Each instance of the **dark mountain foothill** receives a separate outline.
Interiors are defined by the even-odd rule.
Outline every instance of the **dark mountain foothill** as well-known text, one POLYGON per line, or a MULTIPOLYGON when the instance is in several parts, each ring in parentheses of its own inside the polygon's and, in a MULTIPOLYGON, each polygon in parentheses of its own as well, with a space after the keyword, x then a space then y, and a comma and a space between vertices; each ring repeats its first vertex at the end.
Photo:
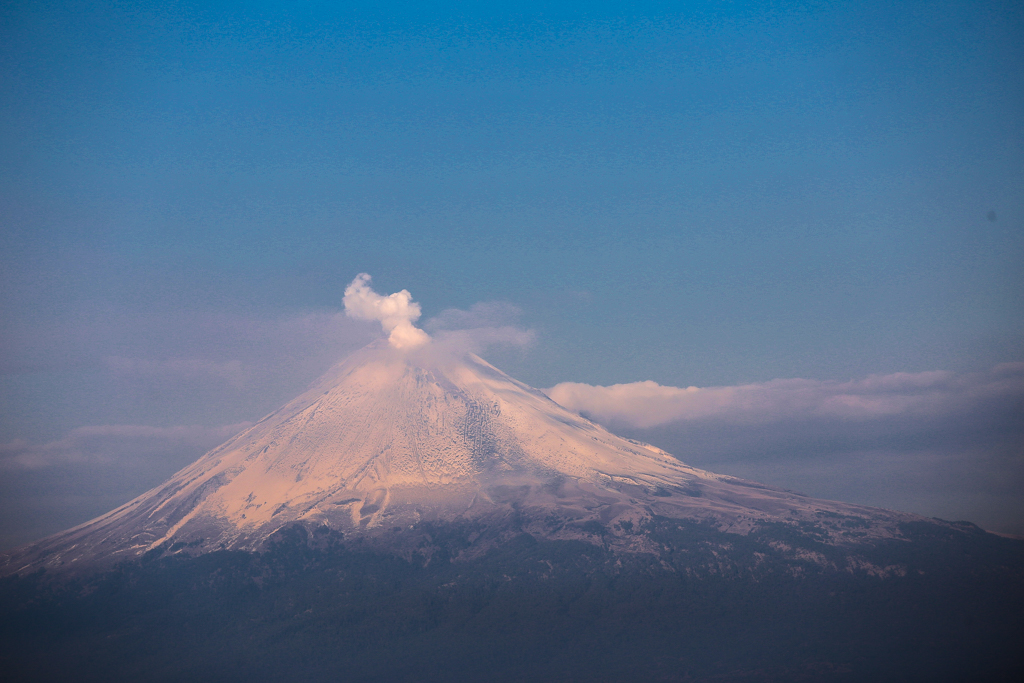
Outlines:
POLYGON ((689 467, 657 448, 613 435, 477 358, 398 352, 378 343, 345 360, 298 398, 153 489, 109 514, 0 557, 0 666, 9 681, 1017 681, 1024 675, 1021 640, 1024 617, 1024 541, 990 534, 973 525, 824 500, 689 467))
POLYGON ((347 538, 338 531, 294 525, 280 530, 262 552, 216 551, 195 556, 152 554, 101 573, 61 580, 42 571, 0 582, 2 665, 10 680, 293 681, 488 681, 805 680, 866 681, 1017 680, 1024 664, 1019 646, 1024 600, 1024 544, 964 525, 957 529, 908 522, 904 537, 860 547, 854 569, 847 551, 821 541, 811 528, 778 524, 743 535, 720 532, 707 524, 656 517, 630 530, 662 548, 655 554, 614 552, 600 541, 601 530, 592 527, 593 541, 540 539, 511 525, 503 529, 466 524, 423 525, 373 538, 347 538))

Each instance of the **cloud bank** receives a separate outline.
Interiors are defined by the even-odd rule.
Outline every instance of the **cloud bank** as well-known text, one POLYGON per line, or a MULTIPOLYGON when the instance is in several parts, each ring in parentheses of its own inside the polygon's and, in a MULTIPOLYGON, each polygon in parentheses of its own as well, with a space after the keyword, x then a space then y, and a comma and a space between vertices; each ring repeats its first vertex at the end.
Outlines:
POLYGON ((242 422, 217 426, 182 425, 169 427, 116 424, 86 426, 73 429, 61 438, 40 443, 18 438, 0 444, 0 552, 70 527, 104 513, 166 480, 173 473, 253 423, 242 422))
POLYGON ((418 303, 413 302, 411 295, 406 289, 383 297, 370 288, 371 276, 366 273, 359 273, 344 291, 345 314, 353 318, 379 321, 383 329, 388 335, 390 345, 397 349, 410 349, 422 346, 430 341, 429 335, 412 324, 421 316, 421 309, 418 303))
POLYGON ((796 490, 815 496, 953 519, 966 519, 993 530, 1024 535, 1024 398, 1024 363, 1006 363, 978 373, 927 372, 877 375, 846 382, 788 379, 736 386, 674 387, 647 381, 603 387, 567 382, 546 390, 553 399, 623 435, 653 443, 694 466, 796 490))
POLYGON ((620 384, 604 387, 578 383, 562 383, 545 391, 553 400, 570 409, 587 415, 600 422, 638 428, 647 428, 679 421, 716 421, 740 424, 764 424, 788 420, 829 418, 856 421, 867 421, 892 417, 917 418, 937 417, 978 410, 991 403, 1011 403, 1020 406, 1024 398, 1024 363, 1007 363, 995 367, 987 373, 958 374, 942 371, 873 375, 861 380, 842 382, 801 379, 779 379, 757 384, 700 388, 663 386, 651 381, 620 384))
POLYGON ((94 466, 117 466, 150 467, 155 461, 170 460, 174 466, 180 461, 178 454, 187 453, 194 459, 206 451, 222 443, 240 431, 251 426, 252 421, 214 427, 190 426, 158 427, 143 425, 100 425, 75 428, 61 439, 41 444, 33 444, 21 439, 0 444, 0 470, 36 470, 63 466, 69 464, 86 464, 94 466))

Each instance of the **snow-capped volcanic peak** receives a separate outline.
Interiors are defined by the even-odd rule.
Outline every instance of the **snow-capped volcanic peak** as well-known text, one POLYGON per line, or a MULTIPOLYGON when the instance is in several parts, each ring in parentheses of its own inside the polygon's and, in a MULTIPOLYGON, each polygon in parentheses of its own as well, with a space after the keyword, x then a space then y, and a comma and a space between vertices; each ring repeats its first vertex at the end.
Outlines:
POLYGON ((330 371, 302 395, 176 475, 168 484, 146 495, 161 498, 161 508, 196 504, 150 543, 158 546, 195 520, 228 522, 243 537, 259 537, 291 520, 336 516, 340 508, 357 523, 369 515, 380 517, 396 496, 408 503, 419 499, 444 507, 449 496, 461 505, 467 492, 505 482, 544 484, 560 477, 598 484, 614 479, 630 479, 654 489, 693 476, 711 476, 685 466, 659 449, 628 442, 559 406, 542 393, 516 381, 472 354, 456 361, 396 350, 380 342, 360 351, 330 371))
MULTIPOLYGON (((658 448, 621 438, 556 404, 543 393, 515 380, 473 354, 451 358, 428 343, 411 348, 383 340, 366 347, 332 368, 303 394, 151 490, 110 513, 12 554, 5 571, 73 563, 109 563, 155 550, 259 549, 274 532, 291 523, 325 525, 346 533, 378 535, 423 521, 500 520, 512 513, 536 534, 572 538, 588 520, 607 525, 638 522, 653 515, 705 519, 724 529, 743 532, 762 520, 807 517, 821 510, 879 520, 892 518, 892 513, 822 501, 689 467, 658 448)), ((622 537, 623 545, 637 545, 638 539, 622 537)))

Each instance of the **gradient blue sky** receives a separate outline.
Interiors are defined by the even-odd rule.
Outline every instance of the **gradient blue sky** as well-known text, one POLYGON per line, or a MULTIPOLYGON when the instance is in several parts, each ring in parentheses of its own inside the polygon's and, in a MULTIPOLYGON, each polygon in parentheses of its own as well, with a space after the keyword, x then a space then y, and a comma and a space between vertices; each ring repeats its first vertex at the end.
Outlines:
MULTIPOLYGON (((355 3, 11 2, 0 8, 0 226, 2 333, 0 442, 42 447, 96 425, 197 426, 210 430, 259 417, 285 399, 330 359, 373 335, 335 320, 345 285, 360 271, 370 272, 379 291, 410 290, 428 318, 490 300, 512 303, 536 341, 527 349, 497 349, 487 357, 529 384, 546 387, 565 381, 604 385, 651 379, 665 385, 732 385, 795 377, 842 381, 898 372, 980 373, 1024 356, 1024 9, 1015 2, 496 4, 355 3), (289 335, 303 319, 304 341, 289 335)), ((36 469, 31 487, 8 470, 6 484, 45 495, 57 478, 36 469)), ((28 523, 7 505, 0 525, 24 541, 28 523)), ((87 509, 97 510, 158 476, 150 471, 87 509)), ((1002 517, 1004 529, 1024 529, 1019 498, 1002 517)), ((159 478, 198 454, 196 445, 169 459, 159 478)), ((1007 417, 1021 435, 1020 398, 1007 417)), ((1021 481, 1021 449, 1007 467, 1021 481)))

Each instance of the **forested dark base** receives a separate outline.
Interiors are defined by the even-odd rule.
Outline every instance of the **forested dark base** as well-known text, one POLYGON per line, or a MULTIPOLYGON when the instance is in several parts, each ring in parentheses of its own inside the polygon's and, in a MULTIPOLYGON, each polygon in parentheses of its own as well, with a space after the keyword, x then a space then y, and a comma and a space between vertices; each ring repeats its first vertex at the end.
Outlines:
POLYGON ((844 551, 815 541, 813 529, 767 528, 747 537, 721 533, 700 525, 659 519, 643 530, 666 547, 663 557, 614 554, 588 542, 542 541, 522 533, 474 558, 451 560, 470 546, 470 527, 423 527, 405 533, 402 544, 420 546, 409 560, 332 533, 291 528, 265 553, 218 552, 191 558, 154 556, 103 575, 65 580, 40 574, 0 581, 0 666, 9 681, 459 681, 920 680, 1022 680, 1024 661, 1020 648, 1024 610, 1024 542, 999 538, 970 528, 951 532, 925 523, 905 530, 912 539, 880 543, 868 552, 878 564, 904 566, 906 575, 881 577, 835 571, 772 551, 781 542, 839 556, 844 551))

